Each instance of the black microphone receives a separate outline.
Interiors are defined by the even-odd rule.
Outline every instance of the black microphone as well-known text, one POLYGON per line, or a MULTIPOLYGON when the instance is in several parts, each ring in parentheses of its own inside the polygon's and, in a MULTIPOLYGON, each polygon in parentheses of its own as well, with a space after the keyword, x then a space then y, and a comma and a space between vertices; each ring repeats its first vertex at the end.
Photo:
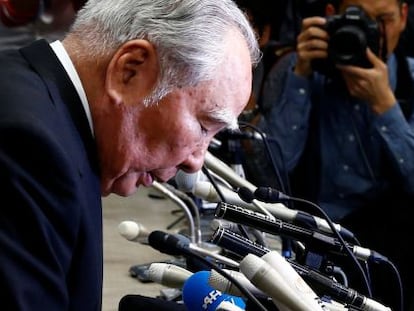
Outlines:
POLYGON ((214 259, 219 262, 227 265, 233 267, 238 267, 238 262, 214 252, 212 252, 206 249, 202 248, 195 244, 188 241, 188 239, 181 238, 176 234, 171 234, 156 230, 150 233, 148 237, 148 242, 150 246, 159 251, 173 256, 177 256, 182 255, 191 257, 194 257, 194 253, 214 259))
POLYGON ((220 227, 218 227, 213 233, 210 241, 215 244, 232 253, 241 258, 244 258, 247 254, 252 253, 258 256, 262 256, 271 250, 237 233, 227 229, 220 227))
MULTIPOLYGON (((310 229, 317 229, 325 233, 333 234, 332 228, 329 226, 328 222, 324 219, 310 214, 302 211, 295 211, 295 213, 288 219, 282 217, 277 214, 273 213, 274 216, 290 222, 297 225, 301 226, 305 226, 310 229)), ((274 191, 271 193, 278 193, 279 203, 283 201, 288 201, 292 199, 292 198, 274 189, 267 187, 263 187, 257 188, 254 192, 249 189, 245 187, 240 187, 238 190, 238 194, 241 199, 247 203, 251 203, 255 199, 267 204, 266 206, 271 205, 264 201, 261 201, 260 198, 256 197, 256 191, 259 189, 271 189, 274 191)), ((344 238, 348 240, 354 240, 354 234, 350 231, 338 224, 334 223, 333 225, 338 233, 344 238)), ((229 203, 235 204, 235 202, 226 202, 229 203)), ((260 192, 264 192, 266 190, 260 190, 260 192)))
POLYGON ((287 200, 291 200, 291 197, 273 188, 269 187, 258 187, 254 192, 254 198, 260 201, 268 203, 275 203, 282 202, 287 200))
POLYGON ((215 212, 216 217, 236 222, 244 225, 253 227, 262 231, 273 234, 283 235, 306 243, 316 251, 321 251, 325 252, 327 250, 339 255, 347 254, 344 247, 346 247, 353 252, 356 257, 362 260, 367 260, 375 262, 388 261, 386 257, 374 251, 358 246, 352 245, 346 242, 344 246, 338 239, 316 231, 300 227, 293 224, 284 222, 278 219, 273 219, 263 214, 231 204, 221 202, 217 204, 215 212))
POLYGON ((270 187, 258 187, 258 188, 254 190, 254 192, 247 194, 249 193, 247 193, 249 189, 240 189, 239 194, 243 199, 242 195, 251 200, 256 199, 263 202, 268 203, 278 203, 287 201, 291 200, 291 197, 277 190, 270 187))
MULTIPOLYGON (((305 266, 299 264, 291 259, 286 259, 289 263, 304 280, 310 284, 319 295, 327 295, 342 303, 349 304, 365 311, 376 311, 388 310, 390 309, 359 293, 355 290, 347 287, 320 273, 305 266)), ((245 257, 249 254, 253 254, 259 257, 261 257, 270 252, 271 250, 242 236, 223 228, 218 228, 212 235, 212 242, 229 251, 235 253, 241 257, 245 257)))

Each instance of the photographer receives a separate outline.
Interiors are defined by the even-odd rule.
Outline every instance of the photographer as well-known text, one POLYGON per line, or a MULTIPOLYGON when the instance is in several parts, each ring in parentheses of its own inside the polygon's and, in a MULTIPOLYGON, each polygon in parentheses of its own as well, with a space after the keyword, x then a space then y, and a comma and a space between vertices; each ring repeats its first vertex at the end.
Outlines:
MULTIPOLYGON (((410 234, 409 210, 414 204, 414 154, 413 77, 414 61, 396 49, 401 34, 405 27, 407 18, 407 5, 400 0, 344 0, 335 2, 331 0, 325 7, 326 17, 314 16, 303 19, 301 31, 297 38, 296 51, 288 55, 274 67, 264 87, 263 95, 266 106, 271 100, 271 110, 261 116, 257 125, 281 147, 273 150, 279 166, 289 173, 293 196, 307 199, 320 205, 332 219, 352 230, 363 246, 375 250, 388 257, 398 268, 403 282, 406 311, 413 296, 413 281, 408 278, 413 276, 412 253, 404 238, 410 234), (369 43, 366 47, 361 37, 369 43), (351 7, 351 16, 346 11, 351 7)), ((400 309, 397 285, 394 272, 385 265, 374 265, 371 270, 373 297, 396 310, 400 309)), ((350 286, 364 291, 362 285, 353 283, 350 274, 350 286)))

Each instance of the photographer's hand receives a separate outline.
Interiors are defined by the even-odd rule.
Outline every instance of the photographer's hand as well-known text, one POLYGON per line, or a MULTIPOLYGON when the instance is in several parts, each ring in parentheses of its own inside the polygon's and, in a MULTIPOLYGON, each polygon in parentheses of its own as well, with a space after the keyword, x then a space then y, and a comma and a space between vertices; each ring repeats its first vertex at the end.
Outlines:
POLYGON ((396 104, 396 99, 390 86, 389 81, 387 65, 369 49, 367 49, 367 57, 373 66, 372 68, 364 68, 353 66, 349 66, 337 65, 337 67, 342 73, 350 95, 359 98, 368 102, 375 113, 381 114, 388 110, 396 104))
POLYGON ((295 74, 305 77, 309 76, 312 72, 312 68, 311 63, 313 59, 320 58, 327 58, 327 49, 328 45, 327 41, 329 37, 327 32, 323 28, 326 22, 326 19, 321 17, 311 17, 309 18, 305 18, 302 22, 302 29, 299 35, 298 34, 296 49, 298 59, 294 70, 295 74))

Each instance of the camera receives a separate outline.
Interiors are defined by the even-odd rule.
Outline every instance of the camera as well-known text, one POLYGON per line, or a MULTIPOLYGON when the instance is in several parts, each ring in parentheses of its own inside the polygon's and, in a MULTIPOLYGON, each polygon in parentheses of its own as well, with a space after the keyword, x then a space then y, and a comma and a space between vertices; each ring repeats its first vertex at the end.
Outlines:
POLYGON ((330 38, 328 42, 328 57, 325 59, 318 59, 313 62, 313 69, 325 74, 332 73, 335 68, 335 64, 352 65, 360 67, 369 68, 372 66, 366 56, 366 48, 368 47, 372 50, 374 54, 378 55, 380 50, 380 39, 381 33, 379 25, 377 21, 372 19, 358 6, 349 6, 342 15, 327 16, 326 21, 325 28, 328 33, 330 38))

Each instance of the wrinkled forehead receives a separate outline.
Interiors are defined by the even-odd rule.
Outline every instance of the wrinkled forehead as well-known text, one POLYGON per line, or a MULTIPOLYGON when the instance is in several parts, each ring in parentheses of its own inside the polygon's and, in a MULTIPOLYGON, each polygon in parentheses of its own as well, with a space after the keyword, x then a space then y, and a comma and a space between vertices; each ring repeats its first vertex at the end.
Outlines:
POLYGON ((251 93, 252 83, 252 65, 248 48, 244 40, 238 32, 231 32, 228 37, 227 46, 227 51, 223 59, 222 63, 217 66, 215 77, 210 86, 215 94, 216 106, 223 110, 222 115, 233 116, 233 119, 236 119, 246 105, 251 93))

